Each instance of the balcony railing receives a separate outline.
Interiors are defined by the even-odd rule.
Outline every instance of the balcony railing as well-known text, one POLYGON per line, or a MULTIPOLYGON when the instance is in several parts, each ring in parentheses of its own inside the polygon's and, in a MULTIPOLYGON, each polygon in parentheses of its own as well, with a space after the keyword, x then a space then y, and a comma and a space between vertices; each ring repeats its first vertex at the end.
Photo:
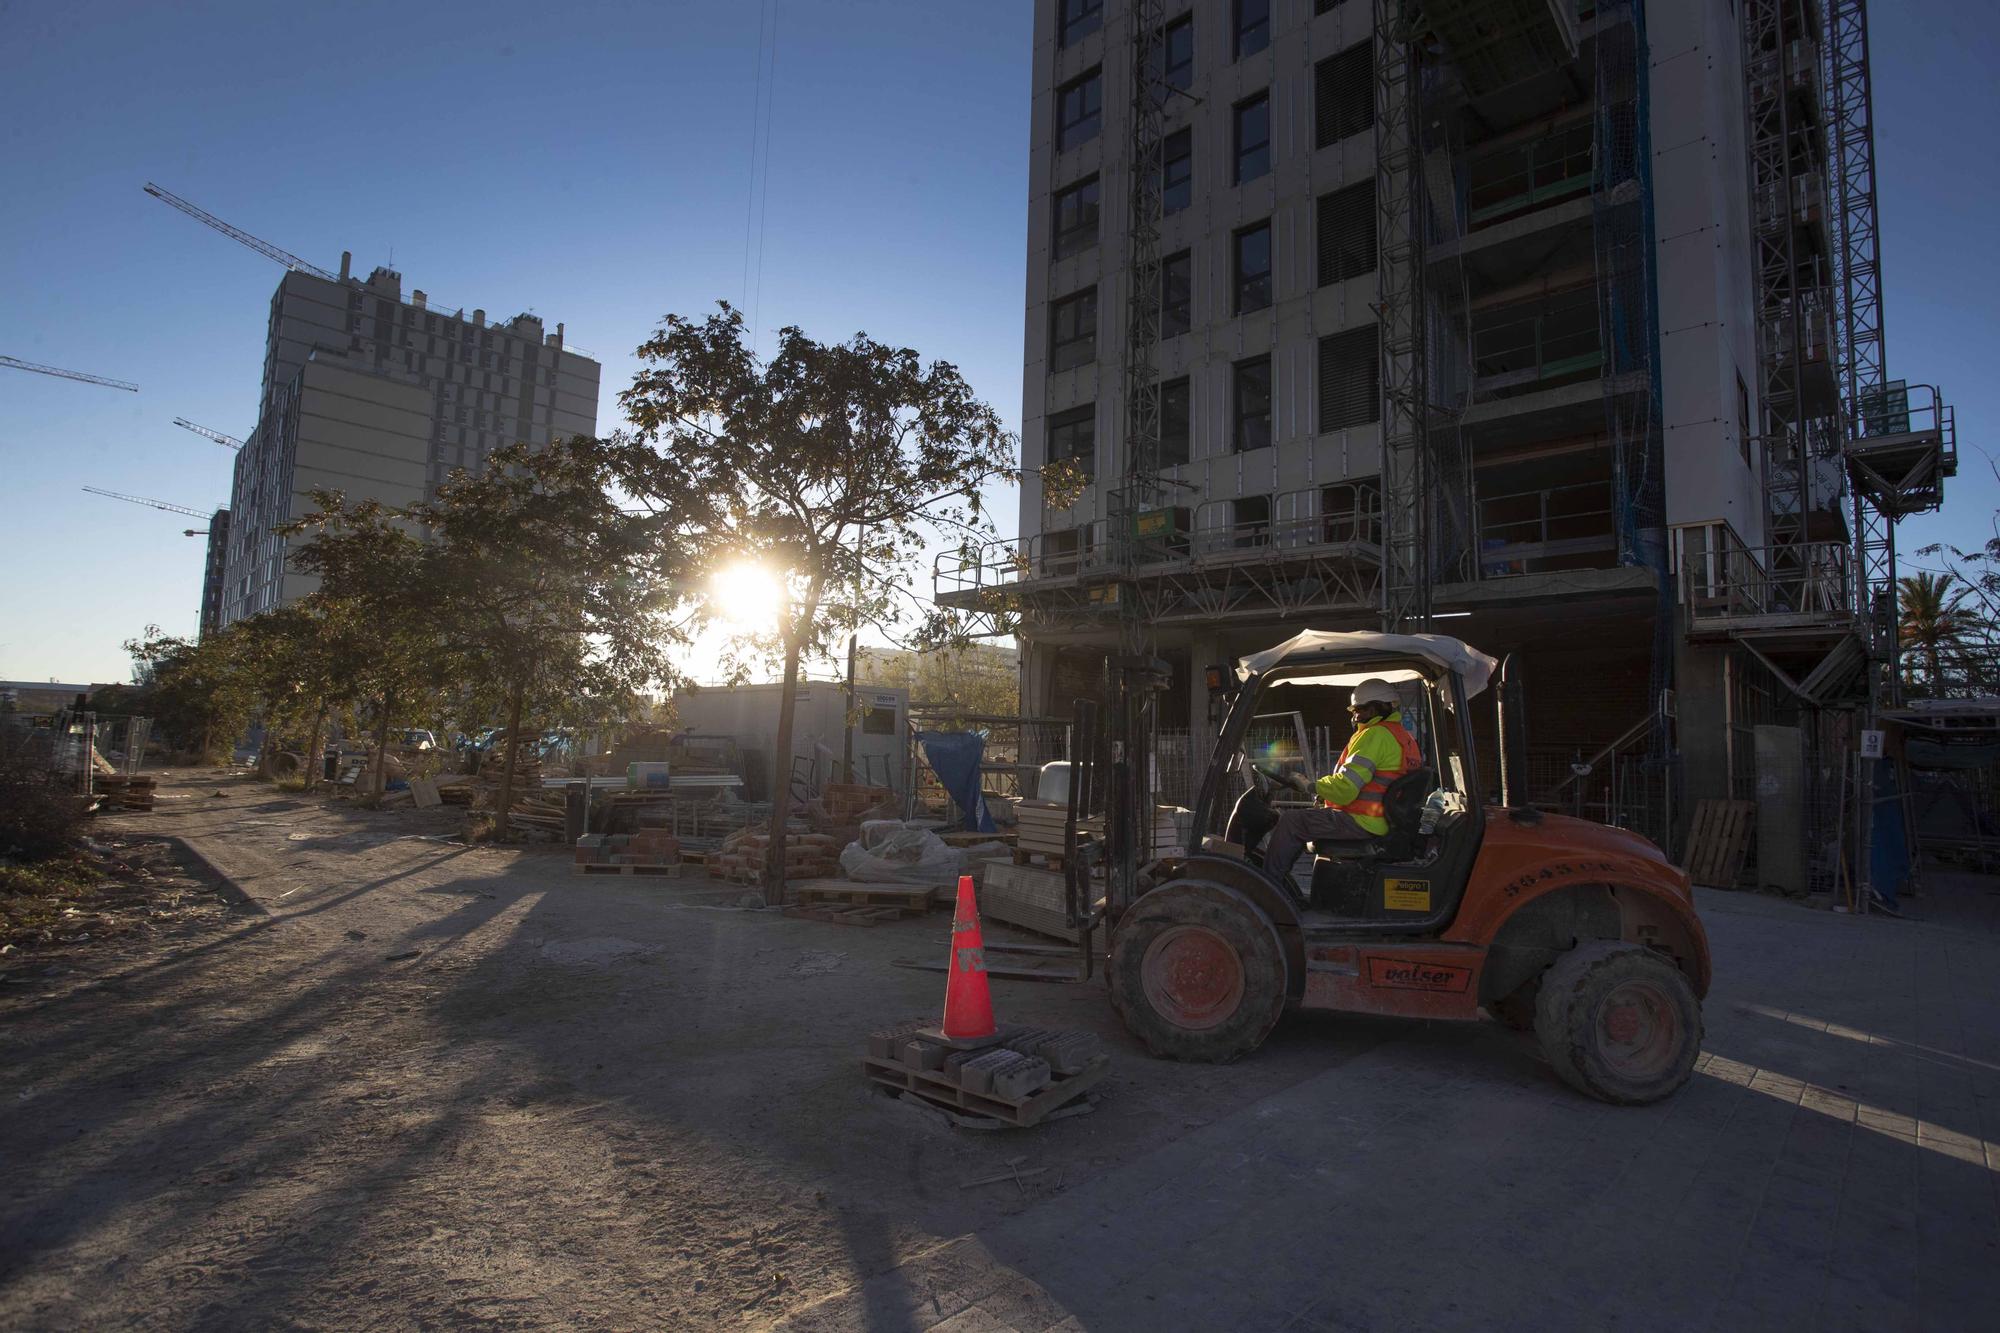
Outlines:
POLYGON ((1345 483, 1260 497, 1268 507, 1253 513, 1243 500, 1209 500, 1191 510, 1165 510, 1121 543, 1113 539, 1111 522, 1102 518, 1084 524, 937 554, 933 561, 934 597, 962 602, 1042 583, 1054 583, 1117 571, 1148 572, 1195 566, 1278 560, 1350 548, 1359 560, 1379 558, 1381 535, 1380 491, 1369 483, 1345 483))
POLYGON ((1732 538, 1704 549, 1684 549, 1680 573, 1681 600, 1691 628, 1795 628, 1848 624, 1855 618, 1850 546, 1840 542, 1798 543, 1775 547, 1753 548, 1737 545, 1732 538))
POLYGON ((1541 572, 1551 567, 1573 568, 1591 556, 1617 550, 1610 481, 1597 481, 1507 495, 1480 497, 1481 576, 1491 578, 1541 572))

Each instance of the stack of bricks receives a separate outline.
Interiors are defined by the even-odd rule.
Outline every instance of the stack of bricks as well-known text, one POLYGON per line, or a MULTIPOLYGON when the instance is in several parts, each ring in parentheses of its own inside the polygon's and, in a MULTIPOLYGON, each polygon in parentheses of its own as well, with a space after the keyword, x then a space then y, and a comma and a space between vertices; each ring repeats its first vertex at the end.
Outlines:
MULTIPOLYGON (((709 862, 711 876, 747 883, 757 883, 764 879, 770 860, 770 836, 767 832, 747 830, 731 837, 709 862)), ((822 833, 788 832, 786 836, 784 874, 785 880, 836 877, 839 872, 838 857, 839 845, 833 836, 822 833)))
POLYGON ((814 822, 815 830, 831 837, 839 849, 858 840, 862 823, 869 819, 895 817, 896 809, 895 794, 890 788, 848 783, 828 783, 818 799, 819 812, 814 822))
POLYGON ((576 842, 574 856, 575 864, 660 866, 678 864, 680 857, 679 843, 668 830, 660 829, 643 829, 635 834, 586 834, 576 842))

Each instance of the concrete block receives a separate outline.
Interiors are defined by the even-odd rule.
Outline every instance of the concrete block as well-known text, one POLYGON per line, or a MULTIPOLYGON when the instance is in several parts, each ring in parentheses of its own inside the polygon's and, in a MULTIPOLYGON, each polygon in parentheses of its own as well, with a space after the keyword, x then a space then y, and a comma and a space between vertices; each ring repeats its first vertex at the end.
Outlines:
POLYGON ((991 1095, 1002 1100, 1018 1101, 1048 1085, 1051 1081, 1052 1074, 1049 1062, 1035 1057, 1017 1056, 1014 1063, 993 1073, 991 1095))
POLYGON ((868 1038, 868 1054, 874 1058, 887 1061, 900 1061, 902 1048, 909 1036, 924 1025, 920 1020, 912 1020, 871 1034, 868 1038))
POLYGON ((948 1048, 918 1037, 911 1037, 904 1041, 901 1052, 901 1062, 910 1068, 922 1071, 937 1071, 943 1068, 946 1057, 949 1053, 948 1048))
POLYGON ((990 1094, 996 1073, 1010 1066, 1022 1057, 1004 1048, 997 1048, 984 1051, 962 1065, 960 1071, 960 1086, 969 1092, 983 1095, 990 1094))
POLYGON ((1082 1031, 1066 1031, 1047 1034, 1028 1045, 1009 1043, 1009 1048, 1046 1061, 1055 1073, 1067 1076, 1083 1072, 1102 1052, 1102 1045, 1096 1034, 1082 1031))

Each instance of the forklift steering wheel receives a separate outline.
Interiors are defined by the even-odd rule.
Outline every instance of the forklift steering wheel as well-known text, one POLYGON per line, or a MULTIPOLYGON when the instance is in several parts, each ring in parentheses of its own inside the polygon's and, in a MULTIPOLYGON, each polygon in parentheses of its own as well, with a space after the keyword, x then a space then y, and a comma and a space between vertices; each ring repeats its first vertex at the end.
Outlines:
POLYGON ((1288 772, 1274 765, 1252 764, 1254 769, 1274 785, 1288 787, 1305 795, 1310 795, 1313 790, 1313 784, 1304 774, 1288 772))

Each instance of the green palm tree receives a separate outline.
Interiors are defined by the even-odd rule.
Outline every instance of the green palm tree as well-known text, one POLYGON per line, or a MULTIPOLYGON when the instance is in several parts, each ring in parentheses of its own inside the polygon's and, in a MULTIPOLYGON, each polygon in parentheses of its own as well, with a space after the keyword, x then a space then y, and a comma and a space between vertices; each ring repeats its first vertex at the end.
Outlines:
POLYGON ((1943 693, 1941 660, 1945 650, 1959 648, 1984 625, 1979 616, 1962 604, 1971 590, 1962 586, 1954 589, 1955 575, 1925 573, 1899 578, 1900 592, 1899 644, 1906 651, 1921 652, 1925 665, 1927 687, 1935 694, 1943 693))

